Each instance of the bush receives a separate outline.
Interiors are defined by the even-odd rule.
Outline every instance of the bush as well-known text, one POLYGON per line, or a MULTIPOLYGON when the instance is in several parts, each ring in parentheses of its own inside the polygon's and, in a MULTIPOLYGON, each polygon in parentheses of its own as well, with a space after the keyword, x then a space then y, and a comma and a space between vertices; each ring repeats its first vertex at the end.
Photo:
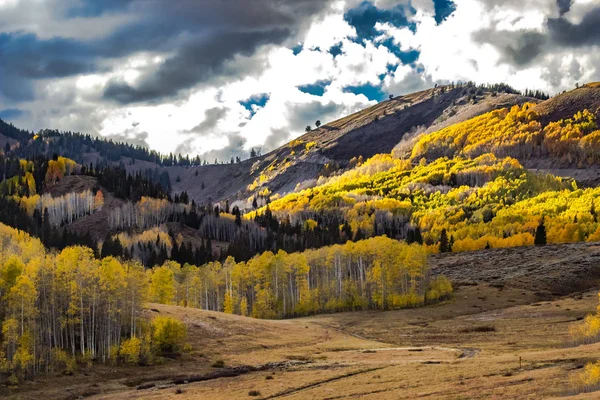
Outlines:
POLYGON ((496 330, 497 329, 493 326, 489 325, 485 325, 481 326, 477 326, 465 328, 460 330, 461 333, 478 333, 495 332, 496 330))
POLYGON ((224 368, 225 366, 225 362, 222 360, 216 360, 212 365, 213 368, 224 368))
POLYGON ((575 388, 576 392, 589 392, 597 390, 600 388, 600 363, 589 363, 585 365, 584 370, 575 376, 571 378, 571 383, 575 388))
POLYGON ((166 317, 157 317, 152 322, 152 330, 153 332, 152 337, 153 343, 157 350, 163 353, 180 353, 187 335, 187 330, 185 326, 182 322, 172 318, 166 317))
POLYGON ((430 282, 428 292, 427 290, 426 298, 428 302, 435 302, 448 299, 452 297, 453 290, 452 285, 450 280, 444 276, 438 276, 430 282))
POLYGON ((123 361, 128 364, 138 364, 140 360, 141 346, 141 340, 136 337, 133 337, 129 339, 122 342, 119 353, 123 361))
POLYGON ((260 391, 256 390, 253 390, 249 391, 248 395, 254 397, 259 396, 261 395, 260 391))

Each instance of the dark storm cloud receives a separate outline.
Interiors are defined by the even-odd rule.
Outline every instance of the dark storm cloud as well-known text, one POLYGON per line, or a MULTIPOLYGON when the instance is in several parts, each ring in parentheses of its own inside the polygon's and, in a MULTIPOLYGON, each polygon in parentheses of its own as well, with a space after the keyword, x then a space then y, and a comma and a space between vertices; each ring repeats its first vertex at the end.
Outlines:
POLYGON ((543 51, 546 40, 545 35, 536 31, 498 31, 492 28, 477 31, 473 36, 476 41, 480 43, 488 43, 493 45, 500 51, 503 56, 503 61, 512 64, 519 66, 526 66, 538 57, 543 51))
MULTIPOLYGON (((490 44, 497 48, 503 56, 502 61, 518 67, 526 67, 533 63, 539 56, 551 54, 558 48, 569 48, 600 45, 600 7, 593 8, 585 14, 579 24, 574 24, 564 17, 569 12, 572 4, 571 0, 556 0, 560 16, 556 18, 548 18, 546 22, 546 30, 541 32, 536 30, 506 31, 499 31, 493 26, 474 33, 473 37, 477 42, 490 44)), ((556 83, 556 77, 550 80, 556 83)), ((577 72, 572 75, 577 76, 577 72)))
POLYGON ((213 162, 216 158, 219 162, 223 161, 227 163, 230 162, 231 157, 239 156, 242 158, 248 158, 248 152, 244 150, 244 146, 247 140, 238 132, 233 132, 225 135, 228 140, 228 144, 222 148, 206 152, 201 155, 201 158, 206 160, 209 162, 213 162))
POLYGON ((295 131, 302 131, 308 125, 313 126, 316 120, 327 121, 333 120, 336 115, 340 110, 340 105, 333 102, 329 102, 323 105, 319 100, 315 100, 308 103, 296 104, 288 104, 287 108, 290 115, 289 120, 290 126, 290 130, 295 131))
POLYGON ((557 4, 559 11, 560 16, 562 16, 565 14, 570 11, 572 4, 573 0, 557 0, 557 4))
POLYGON ((67 14, 71 17, 96 17, 104 14, 121 11, 127 8, 134 0, 80 0, 80 3, 68 10, 67 14))
POLYGON ((281 129, 275 129, 271 128, 271 133, 266 137, 264 142, 263 147, 265 153, 272 150, 277 148, 286 143, 291 139, 291 134, 289 130, 281 129))
POLYGON ((111 81, 107 86, 104 92, 104 98, 123 103, 132 103, 144 101, 158 100, 174 96, 184 89, 188 89, 201 82, 209 80, 213 76, 220 75, 224 72, 221 68, 224 62, 231 59, 236 55, 251 55, 260 45, 280 42, 290 35, 290 31, 283 29, 276 29, 266 32, 236 33, 227 33, 222 35, 200 39, 182 46, 174 57, 168 59, 155 70, 149 72, 141 78, 138 84, 132 86, 122 81, 111 81))
POLYGON ((129 103, 154 101, 175 96, 199 83, 210 81, 211 77, 244 72, 224 69, 225 62, 232 59, 237 55, 250 56, 262 45, 271 44, 280 44, 291 37, 309 17, 321 11, 328 5, 329 1, 295 0, 256 0, 252 1, 232 0, 224 2, 204 1, 196 2, 186 1, 170 3, 168 7, 161 7, 165 2, 154 5, 152 15, 161 18, 154 23, 143 22, 143 27, 138 26, 115 33, 109 41, 127 52, 130 47, 139 48, 147 45, 143 39, 147 36, 154 38, 154 30, 160 30, 157 35, 163 37, 155 44, 164 43, 165 39, 176 41, 175 54, 154 70, 147 71, 136 85, 129 85, 122 81, 111 81, 104 90, 104 98, 121 103, 129 103), (168 31, 173 27, 178 28, 174 35, 168 31), (177 39, 185 32, 185 42, 177 39))
POLYGON ((205 119, 199 124, 185 133, 196 133, 202 135, 207 135, 211 133, 211 130, 215 128, 220 120, 224 118, 228 110, 226 107, 214 107, 205 111, 205 119))
POLYGON ((124 133, 120 134, 115 134, 107 135, 105 139, 111 139, 117 142, 125 142, 131 144, 135 146, 140 146, 146 148, 150 147, 147 141, 149 136, 147 132, 138 132, 131 129, 127 129, 124 133))
POLYGON ((11 100, 18 101, 31 100, 35 97, 31 81, 36 79, 57 78, 93 71, 95 67, 90 59, 91 53, 86 46, 73 40, 59 38, 47 40, 39 40, 34 34, 18 33, 0 33, 0 93, 11 100))
MULTIPOLYGON (((112 81, 105 90, 105 98, 121 103, 148 101, 174 96, 181 91, 220 73, 223 63, 238 54, 250 55, 262 44, 281 43, 297 32, 317 14, 329 6, 329 1, 297 0, 229 0, 225 1, 207 0, 179 0, 174 2, 166 0, 81 0, 74 6, 67 0, 52 0, 54 13, 64 12, 47 18, 63 19, 80 18, 81 29, 85 29, 85 19, 89 17, 101 18, 117 14, 129 15, 133 18, 100 38, 85 40, 58 38, 42 39, 26 31, 0 33, 0 95, 15 101, 34 99, 33 80, 49 78, 58 78, 101 71, 99 60, 105 63, 142 51, 169 52, 175 54, 156 69, 146 71, 139 85, 133 87, 118 81, 112 81)), ((36 12, 35 3, 19 3, 20 16, 36 12)), ((27 19, 23 17, 23 26, 27 27, 27 19)))
POLYGON ((567 47, 577 47, 593 45, 600 45, 600 7, 596 7, 587 13, 583 18, 579 24, 574 24, 563 17, 548 19, 547 26, 550 33, 550 37, 553 42, 559 45, 567 47))

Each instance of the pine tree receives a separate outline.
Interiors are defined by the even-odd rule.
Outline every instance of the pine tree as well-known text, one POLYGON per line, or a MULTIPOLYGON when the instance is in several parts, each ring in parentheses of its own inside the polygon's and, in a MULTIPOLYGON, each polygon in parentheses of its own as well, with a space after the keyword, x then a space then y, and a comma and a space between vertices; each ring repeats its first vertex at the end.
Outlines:
POLYGON ((414 238, 415 242, 421 245, 423 244, 423 240, 420 229, 421 228, 417 227, 416 226, 414 234, 414 238))
POLYGON ((544 218, 542 218, 536 230, 535 236, 534 243, 537 246, 543 246, 547 244, 546 231, 544 223, 544 218))
POLYGON ((442 229, 439 244, 439 252, 442 253, 450 252, 451 251, 446 229, 442 229))

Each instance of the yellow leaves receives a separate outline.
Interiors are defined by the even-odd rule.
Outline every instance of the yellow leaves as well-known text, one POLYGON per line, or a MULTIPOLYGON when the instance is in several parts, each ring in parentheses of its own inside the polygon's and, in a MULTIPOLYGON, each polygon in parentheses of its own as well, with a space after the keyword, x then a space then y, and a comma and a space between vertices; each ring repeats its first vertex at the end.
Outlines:
POLYGON ((437 301, 450 298, 452 296, 453 290, 452 285, 449 279, 444 276, 438 276, 431 281, 426 297, 427 301, 437 301))
POLYGON ((20 275, 17 279, 14 286, 10 290, 8 297, 9 308, 13 309, 15 315, 20 314, 22 318, 28 318, 34 315, 35 311, 34 307, 37 296, 37 291, 31 279, 26 275, 20 275))
POLYGON ((168 353, 172 353, 180 351, 183 348, 184 342, 187 336, 187 330, 185 325, 181 321, 168 317, 158 316, 152 322, 152 339, 153 343, 161 352, 168 353))
POLYGON ((104 204, 104 196, 102 191, 100 190, 99 189, 96 193, 94 200, 94 206, 95 210, 101 210, 104 204))
POLYGON ((293 139, 289 144, 290 149, 293 149, 298 146, 302 145, 303 141, 304 140, 298 139, 293 139))
MULTIPOLYGON (((583 322, 570 326, 569 332, 572 340, 576 343, 582 343, 587 344, 597 342, 600 337, 600 305, 596 314, 586 316, 583 322)), ((571 377, 571 382, 577 389, 582 391, 595 390, 600 384, 600 362, 594 363, 587 363, 583 371, 571 377)), ((600 292, 599 297, 600 300, 600 292)))
POLYGON ((317 221, 316 221, 312 219, 307 219, 304 223, 304 230, 307 231, 313 231, 318 225, 317 221))
POLYGON ((589 363, 585 365, 584 370, 571 378, 571 384, 575 386, 579 390, 587 391, 596 389, 596 388, 600 383, 600 361, 595 363, 589 363))
POLYGON ((140 359, 140 355, 142 347, 142 343, 140 339, 135 336, 122 342, 119 350, 119 354, 123 359, 124 362, 128 364, 137 364, 140 359))
POLYGON ((53 183, 61 179, 66 175, 69 175, 79 170, 80 166, 76 162, 65 157, 59 156, 57 160, 50 160, 47 168, 45 180, 48 183, 53 183))
POLYGON ((310 152, 312 149, 316 147, 317 143, 313 141, 307 143, 306 144, 305 148, 306 152, 310 152))
POLYGON ((116 294, 119 290, 124 288, 126 281, 126 272, 120 261, 113 257, 106 257, 101 262, 99 272, 99 277, 100 283, 105 290, 112 294, 116 294))
POLYGON ((240 305, 240 315, 245 316, 249 315, 248 314, 248 305, 246 297, 245 297, 241 300, 240 305))
POLYGON ((0 264, 0 294, 8 293, 16 283, 18 278, 23 271, 25 266, 18 256, 12 254, 4 263, 0 264))
POLYGON ((171 304, 175 298, 174 275, 172 270, 168 266, 164 265, 163 266, 154 268, 151 273, 150 294, 152 301, 154 301, 163 304, 171 304))

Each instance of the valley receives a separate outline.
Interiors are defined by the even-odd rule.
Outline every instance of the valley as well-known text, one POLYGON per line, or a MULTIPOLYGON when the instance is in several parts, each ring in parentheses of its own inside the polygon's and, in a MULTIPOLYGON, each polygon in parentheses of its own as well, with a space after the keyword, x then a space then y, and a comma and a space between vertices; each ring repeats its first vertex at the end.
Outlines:
POLYGON ((600 247, 591 243, 530 248, 506 249, 434 256, 431 266, 433 273, 445 273, 456 285, 453 299, 443 304, 420 308, 390 311, 355 311, 275 321, 263 320, 170 305, 148 304, 144 312, 148 317, 167 316, 182 320, 188 328, 188 342, 193 349, 174 360, 165 360, 164 364, 141 367, 110 365, 87 368, 83 366, 74 376, 43 375, 14 389, 0 388, 0 394, 8 398, 33 399, 43 396, 58 399, 90 398, 94 399, 157 398, 299 398, 390 398, 505 398, 524 399, 541 396, 547 398, 589 398, 575 395, 570 381, 585 363, 600 355, 600 344, 573 346, 568 328, 577 324, 597 306, 596 288, 600 277, 600 247), (223 361, 223 367, 215 367, 217 361, 223 361))
POLYGON ((133 368, 107 366, 83 371, 73 377, 41 377, 35 382, 2 393, 8 398, 33 399, 42 396, 58 399, 89 398, 95 399, 156 398, 212 398, 219 399, 242 398, 361 398, 386 399, 431 397, 444 399, 505 397, 525 399, 541 395, 546 398, 562 398, 569 393, 569 380, 582 366, 600 353, 599 344, 569 347, 568 326, 575 323, 596 306, 598 296, 593 292, 540 301, 530 290, 501 289, 481 284, 458 288, 454 301, 447 304, 418 310, 352 312, 280 321, 264 321, 173 306, 149 304, 147 312, 156 315, 167 315, 183 320, 188 327, 190 341, 194 350, 180 359, 167 361, 165 365, 133 368), (215 360, 223 360, 225 368, 213 368, 215 360), (251 366, 259 370, 246 372, 243 366, 251 366))

